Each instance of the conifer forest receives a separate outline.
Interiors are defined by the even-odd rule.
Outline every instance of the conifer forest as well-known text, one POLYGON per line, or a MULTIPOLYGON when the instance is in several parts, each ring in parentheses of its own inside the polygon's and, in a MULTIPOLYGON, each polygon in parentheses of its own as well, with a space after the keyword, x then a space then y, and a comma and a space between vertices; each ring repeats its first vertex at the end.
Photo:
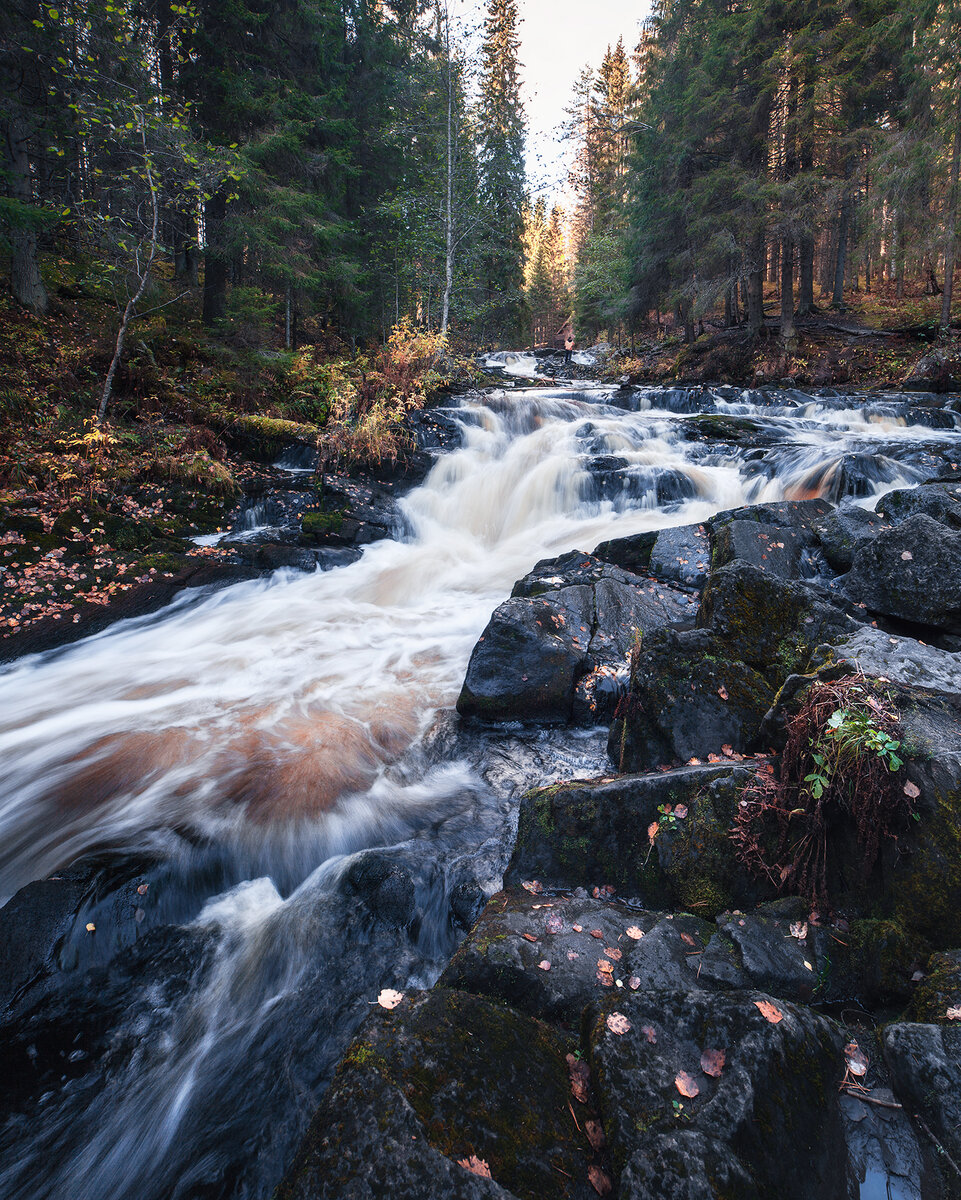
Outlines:
POLYGON ((961 0, 190 0, 5 0, 0 7, 0 1200, 958 1200, 961 1178, 961 0))

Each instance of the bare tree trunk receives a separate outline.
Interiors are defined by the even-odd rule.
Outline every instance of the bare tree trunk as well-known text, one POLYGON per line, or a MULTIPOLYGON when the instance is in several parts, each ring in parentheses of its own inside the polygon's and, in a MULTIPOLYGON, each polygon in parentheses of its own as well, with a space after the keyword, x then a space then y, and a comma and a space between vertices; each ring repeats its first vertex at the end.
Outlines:
MULTIPOLYGON (((8 234, 11 247, 10 264, 10 284, 14 302, 38 315, 49 312, 49 298, 43 283, 39 267, 36 232, 27 225, 18 227, 15 223, 8 234)), ((11 115, 5 123, 4 134, 4 153, 11 197, 25 206, 31 203, 30 175, 28 151, 29 136, 25 122, 20 117, 11 115)))
POLYGON ((748 321, 750 331, 753 336, 758 336, 763 326, 763 281, 764 259, 764 243, 763 234, 759 234, 755 244, 755 261, 752 265, 747 278, 747 299, 748 321))
POLYGON ((961 175, 961 94, 956 102, 958 108, 951 168, 949 195, 945 226, 945 281, 942 296, 942 308, 940 326, 940 331, 943 336, 947 336, 950 330, 953 287, 957 248, 956 242, 957 220, 959 200, 959 175, 961 175))
POLYGON ((226 201, 222 191, 218 190, 204 205, 205 269, 202 318, 204 324, 209 326, 223 320, 226 315, 227 287, 229 262, 222 243, 223 233, 222 229, 226 214, 226 201))
POLYGON ((794 257, 793 238, 786 236, 782 240, 781 246, 780 323, 781 338, 785 342, 791 342, 795 339, 794 310, 793 263, 794 257))
POLYGON ((145 171, 151 199, 152 219, 148 258, 141 272, 138 267, 139 283, 135 293, 129 298, 122 315, 113 357, 109 367, 96 417, 98 425, 103 423, 111 395, 113 382, 122 355, 127 329, 149 281, 159 248, 160 206, 159 189, 155 182, 146 145, 145 132, 142 125, 140 130, 144 152, 145 171))
MULTIPOLYGON (((842 199, 838 231, 832 300, 832 307, 843 310, 844 304, 843 293, 846 270, 852 201, 850 185, 846 183, 842 199)), ((850 169, 846 169, 847 177, 850 169)))

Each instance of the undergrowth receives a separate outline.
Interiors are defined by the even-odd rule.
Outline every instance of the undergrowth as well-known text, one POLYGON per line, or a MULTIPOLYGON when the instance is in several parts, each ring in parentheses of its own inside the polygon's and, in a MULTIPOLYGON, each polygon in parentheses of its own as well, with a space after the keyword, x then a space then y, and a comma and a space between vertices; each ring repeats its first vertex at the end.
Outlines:
POLYGON ((857 674, 830 682, 814 682, 797 712, 787 724, 787 738, 778 774, 770 764, 760 770, 739 803, 732 834, 740 860, 757 876, 769 879, 779 891, 789 890, 822 904, 829 901, 828 847, 830 830, 842 819, 850 820, 856 832, 860 874, 866 879, 877 861, 883 841, 894 839, 911 811, 910 801, 895 777, 903 764, 899 754, 898 717, 886 694, 875 691, 863 675, 857 674))

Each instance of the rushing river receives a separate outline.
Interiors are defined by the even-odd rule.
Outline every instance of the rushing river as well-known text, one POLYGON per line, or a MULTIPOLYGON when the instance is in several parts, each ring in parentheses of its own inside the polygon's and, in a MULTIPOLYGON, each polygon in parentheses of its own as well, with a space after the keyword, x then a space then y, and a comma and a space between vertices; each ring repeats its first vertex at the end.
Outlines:
MULTIPOLYGON (((0 1117, 0 1196, 18 1200, 165 1200, 169 1197, 269 1196, 349 1035, 381 986, 429 986, 456 945, 449 900, 458 885, 493 892, 509 852, 513 825, 512 758, 524 739, 497 746, 499 766, 462 750, 449 717, 473 646, 497 604, 538 560, 648 529, 695 522, 738 504, 821 495, 870 505, 882 492, 946 470, 961 446, 952 415, 937 411, 933 429, 913 400, 677 389, 558 391, 517 391, 461 401, 452 414, 463 428, 462 447, 442 457, 423 486, 403 500, 404 537, 369 547, 351 567, 308 575, 287 571, 176 604, 70 647, 16 662, 0 676, 0 897, 94 853, 132 862, 144 900, 95 904, 66 939, 60 960, 74 990, 40 997, 7 1038, 18 1075, 0 1117), (382 847, 416 882, 417 920, 409 930, 380 932, 343 885, 353 854, 382 847), (694 433, 701 411, 739 424, 739 441, 694 433), (79 984, 85 970, 100 970, 91 995, 79 984)), ((556 735, 515 770, 518 785, 552 772, 590 774, 602 769, 599 736, 556 735)))

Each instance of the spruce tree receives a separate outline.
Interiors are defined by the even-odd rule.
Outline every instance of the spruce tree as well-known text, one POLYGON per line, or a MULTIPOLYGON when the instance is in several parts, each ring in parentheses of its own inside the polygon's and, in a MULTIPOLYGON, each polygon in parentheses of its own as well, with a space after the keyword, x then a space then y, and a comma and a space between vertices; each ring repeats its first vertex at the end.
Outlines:
POLYGON ((522 324, 523 278, 524 274, 523 217, 525 186, 524 147, 525 125, 518 70, 518 16, 516 0, 488 0, 484 32, 479 103, 479 160, 482 203, 486 224, 483 249, 486 301, 482 330, 484 337, 507 341, 518 337, 522 324))

